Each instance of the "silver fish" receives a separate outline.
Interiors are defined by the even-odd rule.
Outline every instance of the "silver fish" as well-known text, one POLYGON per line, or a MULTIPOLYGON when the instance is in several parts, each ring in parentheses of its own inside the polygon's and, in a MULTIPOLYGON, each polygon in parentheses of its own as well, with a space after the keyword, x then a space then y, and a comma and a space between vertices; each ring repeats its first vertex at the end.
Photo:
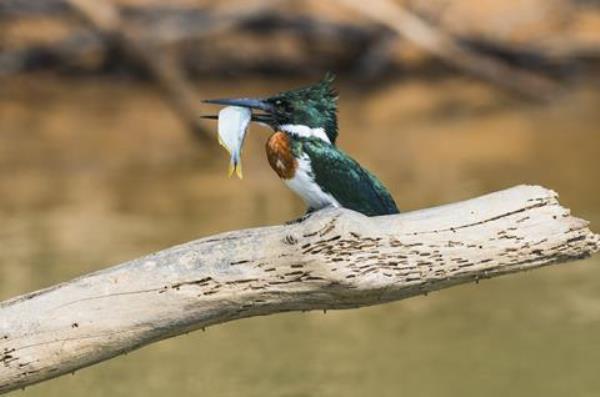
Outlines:
POLYGON ((230 178, 234 171, 241 180, 243 177, 241 159, 241 153, 248 126, 251 120, 251 109, 244 107, 230 106, 222 109, 218 115, 218 136, 219 142, 231 155, 228 171, 228 175, 230 178))

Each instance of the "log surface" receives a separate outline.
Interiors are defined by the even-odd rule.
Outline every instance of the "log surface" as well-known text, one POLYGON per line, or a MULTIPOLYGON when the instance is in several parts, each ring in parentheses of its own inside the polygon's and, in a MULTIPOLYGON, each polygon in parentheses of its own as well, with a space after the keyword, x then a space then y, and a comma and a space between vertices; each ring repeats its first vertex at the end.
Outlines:
POLYGON ((373 305, 414 296, 458 284, 586 257, 599 250, 600 238, 589 230, 586 221, 571 216, 568 210, 559 205, 556 193, 538 186, 520 186, 463 202, 386 217, 368 218, 352 211, 337 209, 320 211, 302 223, 237 231, 209 237, 174 247, 58 285, 0 303, 0 394, 71 372, 159 340, 195 329, 246 317, 298 310, 339 309, 373 305))

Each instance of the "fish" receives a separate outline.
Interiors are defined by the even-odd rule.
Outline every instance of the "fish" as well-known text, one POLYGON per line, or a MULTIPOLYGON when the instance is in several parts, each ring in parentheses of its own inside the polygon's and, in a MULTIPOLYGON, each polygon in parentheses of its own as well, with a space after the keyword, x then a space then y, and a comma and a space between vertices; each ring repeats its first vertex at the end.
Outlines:
POLYGON ((228 175, 230 178, 235 171, 239 179, 243 178, 241 155, 243 145, 249 124, 251 120, 251 110, 246 107, 228 106, 219 111, 218 118, 218 141, 229 153, 231 157, 228 168, 228 175))

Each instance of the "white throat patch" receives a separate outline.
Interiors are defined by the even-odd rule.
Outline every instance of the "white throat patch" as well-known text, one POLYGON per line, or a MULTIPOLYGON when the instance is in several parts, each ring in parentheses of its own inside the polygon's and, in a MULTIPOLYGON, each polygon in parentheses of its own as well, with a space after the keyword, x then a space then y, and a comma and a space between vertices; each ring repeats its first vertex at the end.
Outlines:
POLYGON ((291 124, 280 125, 280 129, 288 133, 301 137, 315 137, 320 139, 327 143, 331 144, 330 140, 323 128, 311 128, 307 126, 303 125, 291 124))

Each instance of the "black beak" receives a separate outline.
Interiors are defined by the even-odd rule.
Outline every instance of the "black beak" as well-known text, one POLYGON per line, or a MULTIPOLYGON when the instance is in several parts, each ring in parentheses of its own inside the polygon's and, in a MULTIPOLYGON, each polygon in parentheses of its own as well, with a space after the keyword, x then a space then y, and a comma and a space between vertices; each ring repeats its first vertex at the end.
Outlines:
POLYGON ((262 110, 266 112, 270 112, 272 110, 272 106, 267 102, 261 99, 251 98, 223 98, 221 99, 214 99, 204 100, 205 103, 221 105, 246 107, 248 108, 262 110))
MULTIPOLYGON (((270 114, 273 109, 273 106, 264 100, 255 98, 222 98, 218 99, 211 99, 202 101, 205 103, 221 105, 245 107, 252 109, 256 109, 264 111, 266 113, 252 114, 251 120, 257 122, 268 123, 271 118, 270 114)), ((205 119, 211 119, 215 120, 218 119, 218 115, 206 115, 201 117, 205 119)))

